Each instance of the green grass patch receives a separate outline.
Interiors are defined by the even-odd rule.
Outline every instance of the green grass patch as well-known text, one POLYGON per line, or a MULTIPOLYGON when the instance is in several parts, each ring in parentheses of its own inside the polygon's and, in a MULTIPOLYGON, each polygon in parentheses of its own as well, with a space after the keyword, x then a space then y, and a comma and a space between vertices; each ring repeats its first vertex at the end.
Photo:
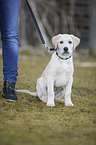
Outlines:
MULTIPOLYGON (((96 145, 96 68, 85 68, 75 67, 74 77, 74 81, 72 91, 72 100, 75 106, 73 107, 67 107, 62 103, 56 102, 56 107, 47 107, 45 103, 42 102, 37 98, 26 94, 18 93, 17 92, 18 100, 16 103, 11 103, 7 102, 1 97, 3 84, 2 64, 2 60, 0 56, 1 61, 0 62, 0 99, 0 145, 57 145, 96 145)), ((38 56, 34 55, 33 57, 28 53, 22 52, 19 58, 19 73, 18 80, 16 85, 16 89, 27 89, 31 91, 36 91, 36 82, 39 76, 40 77, 50 58, 49 55, 42 56, 38 56)))

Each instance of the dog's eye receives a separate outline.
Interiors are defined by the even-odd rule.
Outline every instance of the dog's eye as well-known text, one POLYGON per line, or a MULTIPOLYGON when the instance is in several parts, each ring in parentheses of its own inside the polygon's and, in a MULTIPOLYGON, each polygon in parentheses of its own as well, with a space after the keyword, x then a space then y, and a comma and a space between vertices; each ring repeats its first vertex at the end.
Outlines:
POLYGON ((61 44, 63 44, 63 41, 60 41, 61 44))
POLYGON ((69 44, 72 44, 72 41, 69 41, 69 44))

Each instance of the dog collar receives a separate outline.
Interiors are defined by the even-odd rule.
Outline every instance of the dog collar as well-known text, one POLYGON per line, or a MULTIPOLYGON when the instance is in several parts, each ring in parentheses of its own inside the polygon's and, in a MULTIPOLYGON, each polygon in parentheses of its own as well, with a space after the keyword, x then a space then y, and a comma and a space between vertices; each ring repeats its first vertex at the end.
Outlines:
POLYGON ((56 50, 56 54, 60 59, 65 60, 69 60, 67 59, 71 58, 71 54, 69 57, 65 58, 60 57, 57 52, 56 50))

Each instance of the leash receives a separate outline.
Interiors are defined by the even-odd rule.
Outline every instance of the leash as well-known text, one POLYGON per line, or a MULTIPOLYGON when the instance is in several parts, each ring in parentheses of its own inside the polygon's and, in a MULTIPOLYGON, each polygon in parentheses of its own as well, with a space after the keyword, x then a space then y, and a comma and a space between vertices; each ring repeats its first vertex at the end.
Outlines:
POLYGON ((56 55, 61 59, 64 60, 66 60, 72 57, 70 56, 67 58, 63 58, 59 56, 56 50, 57 50, 57 48, 55 49, 56 48, 51 48, 47 47, 45 41, 41 32, 38 24, 34 14, 28 1, 29 0, 26 0, 26 3, 28 7, 32 17, 35 25, 38 33, 43 46, 44 46, 47 51, 56 51, 56 55))
POLYGON ((35 25, 38 33, 43 46, 44 46, 46 50, 53 51, 55 51, 55 48, 51 48, 47 47, 45 41, 41 32, 38 24, 34 14, 28 1, 29 0, 26 0, 26 3, 28 7, 32 17, 35 25))

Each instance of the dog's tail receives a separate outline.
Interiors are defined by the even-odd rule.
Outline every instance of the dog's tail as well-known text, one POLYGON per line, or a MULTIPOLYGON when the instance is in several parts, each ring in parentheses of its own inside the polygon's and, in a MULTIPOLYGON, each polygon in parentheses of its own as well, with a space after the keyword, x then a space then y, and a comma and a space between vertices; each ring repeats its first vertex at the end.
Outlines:
POLYGON ((19 92, 29 94, 36 97, 38 96, 37 92, 31 92, 27 90, 16 90, 16 92, 19 92))

